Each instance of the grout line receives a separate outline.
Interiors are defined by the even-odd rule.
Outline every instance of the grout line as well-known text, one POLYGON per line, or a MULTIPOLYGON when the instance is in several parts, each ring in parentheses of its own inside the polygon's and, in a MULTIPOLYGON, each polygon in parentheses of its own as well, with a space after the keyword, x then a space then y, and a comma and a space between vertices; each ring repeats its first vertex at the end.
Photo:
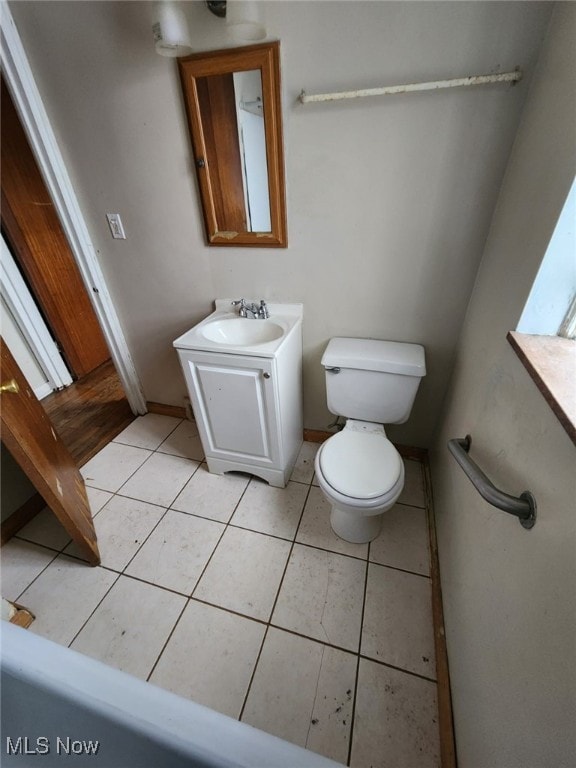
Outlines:
POLYGON ((240 712, 237 719, 241 722, 242 720, 253 682, 255 677, 263 650, 268 634, 270 628, 270 624, 266 624, 262 640, 250 678, 246 691, 240 712))
MULTIPOLYGON (((155 450, 141 448, 122 443, 114 443, 119 445, 123 445, 126 447, 133 447, 139 450, 145 451, 149 454, 144 460, 121 484, 117 489, 113 490, 109 488, 101 488, 88 480, 82 475, 85 485, 96 490, 121 495, 126 495, 120 493, 123 487, 133 478, 136 473, 140 471, 156 452, 155 450)), ((177 458, 184 458, 184 460, 198 464, 190 477, 176 495, 172 502, 176 499, 183 489, 187 484, 200 466, 200 464, 194 460, 183 457, 174 457, 177 458)), ((134 499, 140 501, 147 501, 143 499, 134 499)), ((106 445, 109 445, 115 441, 111 441, 106 445)), ((165 506, 163 505, 155 504, 158 506, 165 506)), ((172 455, 170 454, 162 454, 165 455, 172 455)), ((145 502, 148 503, 155 503, 153 502, 145 502)), ((128 498, 133 498, 131 497, 125 496, 128 498)))
MULTIPOLYGON (((145 450, 151 450, 155 452, 173 433, 180 425, 184 420, 177 417, 168 417, 170 418, 174 418, 178 420, 178 422, 162 440, 156 448, 145 448, 145 450)), ((117 436, 110 441, 116 443, 133 447, 143 447, 141 446, 136 446, 131 443, 122 441, 118 439, 122 434, 121 431, 117 436)), ((132 423, 138 419, 135 419, 132 423)), ((159 415, 164 415, 162 414, 156 414, 159 415)))
POLYGON ((39 543, 39 542, 16 533, 12 538, 39 546, 54 552, 61 554, 69 545, 74 539, 69 539, 63 547, 59 548, 45 544, 39 543))
POLYGON ((412 671, 365 655, 363 654, 359 654, 359 659, 374 663, 394 670, 422 680, 437 685, 437 680, 433 678, 412 671))
POLYGON ((426 502, 423 503, 425 504, 419 505, 420 504, 411 503, 403 501, 398 501, 394 503, 396 504, 412 508, 413 509, 419 509, 425 511, 426 511, 426 502))
POLYGON ((277 603, 283 584, 284 580, 295 544, 296 535, 299 528, 310 493, 310 485, 306 494, 302 507, 298 524, 294 533, 294 537, 291 542, 291 546, 279 584, 274 602, 271 609, 262 643, 246 692, 238 720, 241 720, 246 706, 253 682, 263 649, 271 624, 272 619, 277 603))
POLYGON ((429 581, 431 580, 431 576, 413 571, 381 563, 374 561, 369 561, 369 564, 392 570, 426 579, 429 581))
POLYGON ((196 462, 200 464, 205 463, 205 455, 201 458, 197 458, 184 455, 180 454, 171 453, 165 450, 163 452, 160 447, 154 450, 154 453, 159 453, 165 456, 171 456, 175 458, 185 459, 196 462))
POLYGON ((368 579, 370 560, 369 561, 371 543, 369 543, 368 548, 365 575, 362 607, 358 645, 356 669, 353 700, 352 702, 351 723, 347 761, 347 765, 350 765, 352 754, 354 730, 356 706, 358 691, 358 685, 360 661, 360 655, 362 643, 362 639, 366 606, 368 579))
MULTIPOLYGON (((34 543, 34 545, 38 546, 42 549, 45 549, 54 554, 54 556, 46 565, 28 584, 12 601, 15 602, 19 600, 26 591, 46 570, 60 555, 61 553, 55 551, 49 548, 42 545, 38 545, 34 543)), ((32 543, 34 542, 26 542, 28 543, 32 543)))
POLYGON ((167 637, 165 642, 162 647, 146 678, 146 682, 150 682, 150 679, 154 672, 161 658, 177 627, 184 613, 190 602, 190 598, 187 598, 184 603, 183 607, 177 619, 167 637))
POLYGON ((189 600, 233 615, 261 625, 267 627, 269 626, 269 621, 266 619, 261 619, 223 606, 198 597, 190 597, 189 600))
MULTIPOLYGON (((127 575, 126 570, 140 552, 143 547, 166 516, 168 509, 159 505, 155 505, 165 510, 164 511, 164 515, 163 513, 157 522, 151 529, 148 534, 144 538, 132 556, 124 566, 121 572, 122 574, 127 575)), ((130 497, 121 497, 124 498, 132 498, 130 497)), ((142 501, 141 499, 136 501, 142 501)))
POLYGON ((122 574, 117 574, 117 578, 112 582, 110 586, 83 623, 79 630, 76 633, 66 647, 71 647, 74 642, 78 637, 92 617, 98 609, 119 580, 122 574))
MULTIPOLYGON (((200 583, 220 544, 229 527, 229 523, 225 523, 221 534, 204 567, 201 572, 199 577, 190 595, 192 598, 200 583)), ((251 481, 249 481, 246 485, 234 507, 230 519, 233 515, 241 502, 251 481)), ((217 523, 221 521, 213 521, 217 523)))

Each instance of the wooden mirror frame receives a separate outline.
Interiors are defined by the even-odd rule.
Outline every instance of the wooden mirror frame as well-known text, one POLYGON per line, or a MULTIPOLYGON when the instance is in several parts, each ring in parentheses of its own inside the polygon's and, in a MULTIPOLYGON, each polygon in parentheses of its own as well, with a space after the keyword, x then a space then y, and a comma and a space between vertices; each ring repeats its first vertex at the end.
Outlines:
POLYGON ((208 245, 225 246, 273 247, 287 247, 285 191, 280 87, 280 66, 279 41, 259 45, 194 54, 178 60, 185 100, 199 185, 208 245), (271 228, 270 232, 235 231, 225 227, 225 223, 218 220, 219 201, 227 191, 220 188, 220 176, 217 165, 216 144, 209 145, 210 126, 203 124, 197 83, 197 79, 213 75, 220 75, 259 69, 261 76, 271 228), (211 164, 207 160, 210 150, 216 159, 211 164))

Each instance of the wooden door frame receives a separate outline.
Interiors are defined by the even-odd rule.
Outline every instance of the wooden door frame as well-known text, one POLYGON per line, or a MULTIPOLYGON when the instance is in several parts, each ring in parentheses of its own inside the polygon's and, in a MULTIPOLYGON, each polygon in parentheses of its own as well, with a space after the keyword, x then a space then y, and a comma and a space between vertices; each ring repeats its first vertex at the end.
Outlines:
POLYGON ((145 397, 114 306, 95 253, 88 230, 38 90, 14 21, 7 3, 2 3, 1 12, 2 16, 0 50, 0 59, 4 76, 23 126, 73 254, 105 338, 132 411, 136 414, 143 414, 147 411, 145 397))

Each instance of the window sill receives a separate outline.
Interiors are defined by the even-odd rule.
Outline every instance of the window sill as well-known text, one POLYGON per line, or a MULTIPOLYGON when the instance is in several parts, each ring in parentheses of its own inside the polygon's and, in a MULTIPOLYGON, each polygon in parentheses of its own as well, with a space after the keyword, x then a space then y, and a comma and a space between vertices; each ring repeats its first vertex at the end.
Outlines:
POLYGON ((576 445, 576 388, 574 379, 576 370, 576 341, 554 336, 532 335, 509 331, 507 339, 571 439, 576 445))

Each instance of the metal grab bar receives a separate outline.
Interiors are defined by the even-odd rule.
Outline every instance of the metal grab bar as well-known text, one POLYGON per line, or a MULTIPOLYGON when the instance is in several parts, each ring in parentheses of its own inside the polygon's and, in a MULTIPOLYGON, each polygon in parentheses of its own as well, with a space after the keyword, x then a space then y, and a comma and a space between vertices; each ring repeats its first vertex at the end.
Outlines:
POLYGON ((468 455, 471 443, 471 438, 469 434, 464 438, 448 440, 448 448, 460 466, 484 499, 490 504, 504 511, 517 517, 524 528, 530 529, 534 526, 536 519, 536 501, 534 497, 529 491, 525 491, 518 497, 511 496, 496 488, 484 473, 468 455))

